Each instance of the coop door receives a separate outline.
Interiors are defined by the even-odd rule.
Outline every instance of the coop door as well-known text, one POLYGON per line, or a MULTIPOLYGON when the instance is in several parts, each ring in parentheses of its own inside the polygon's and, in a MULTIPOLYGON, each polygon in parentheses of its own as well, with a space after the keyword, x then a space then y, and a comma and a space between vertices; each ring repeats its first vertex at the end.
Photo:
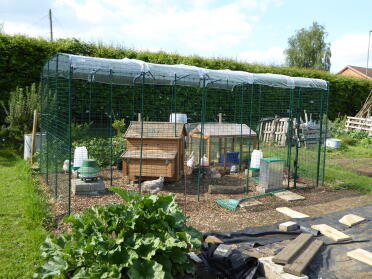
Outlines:
POLYGON ((315 186, 319 180, 320 168, 320 150, 323 129, 322 126, 322 115, 323 95, 318 91, 303 89, 299 89, 295 91, 293 105, 294 119, 292 142, 291 148, 294 149, 294 155, 292 160, 293 164, 293 170, 292 174, 294 186, 315 186))

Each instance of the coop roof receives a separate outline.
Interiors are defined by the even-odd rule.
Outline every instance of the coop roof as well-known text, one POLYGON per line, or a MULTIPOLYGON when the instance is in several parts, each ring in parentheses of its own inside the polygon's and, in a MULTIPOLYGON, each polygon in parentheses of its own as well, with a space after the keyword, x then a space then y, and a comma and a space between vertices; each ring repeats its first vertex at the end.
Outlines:
POLYGON ((57 75, 69 78, 85 80, 94 82, 130 85, 143 82, 147 84, 170 85, 176 83, 179 85, 197 87, 207 86, 210 88, 215 88, 231 90, 236 86, 244 84, 254 84, 285 88, 296 88, 294 87, 328 90, 328 83, 324 80, 311 78, 297 77, 290 77, 285 75, 271 74, 255 74, 243 71, 234 71, 226 69, 222 70, 214 70, 193 66, 180 64, 174 65, 170 65, 150 63, 139 60, 126 58, 122 59, 113 59, 90 57, 69 54, 59 53, 47 61, 43 68, 43 75, 55 75, 58 68, 57 75))
MULTIPOLYGON (((171 160, 176 158, 177 152, 178 151, 171 151, 153 150, 142 150, 142 159, 158 159, 171 160)), ((127 159, 140 159, 141 155, 140 150, 127 150, 122 156, 122 158, 127 159)))
MULTIPOLYGON (((245 124, 229 123, 205 123, 203 128, 204 128, 203 132, 204 136, 211 137, 231 137, 233 136, 238 137, 242 136, 245 137, 250 136, 254 136, 257 134, 245 124)), ((202 130, 201 124, 198 124, 191 132, 191 134, 201 134, 201 128, 202 130)))
MULTIPOLYGON (((143 134, 142 138, 168 139, 181 138, 184 134, 185 129, 183 123, 158 122, 143 122, 143 134)), ((141 130, 142 132, 141 122, 132 121, 126 132, 124 136, 126 138, 141 138, 141 130)))

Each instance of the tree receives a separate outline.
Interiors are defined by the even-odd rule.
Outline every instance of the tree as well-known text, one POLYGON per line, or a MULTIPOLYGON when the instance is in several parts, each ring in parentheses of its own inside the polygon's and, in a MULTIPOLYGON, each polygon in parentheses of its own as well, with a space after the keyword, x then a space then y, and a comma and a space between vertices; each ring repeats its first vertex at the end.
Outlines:
POLYGON ((327 37, 327 33, 324 27, 316 22, 313 22, 312 26, 308 29, 303 28, 297 31, 293 36, 288 39, 288 48, 284 52, 286 56, 286 61, 289 66, 294 66, 306 68, 312 68, 316 69, 329 71, 331 64, 330 60, 331 56, 330 43, 325 43, 325 38, 327 37))

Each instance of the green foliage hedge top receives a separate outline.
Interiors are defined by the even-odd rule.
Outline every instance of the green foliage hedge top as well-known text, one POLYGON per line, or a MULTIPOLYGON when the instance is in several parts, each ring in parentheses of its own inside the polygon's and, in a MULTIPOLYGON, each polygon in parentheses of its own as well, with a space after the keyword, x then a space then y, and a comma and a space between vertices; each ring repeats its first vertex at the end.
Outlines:
POLYGON ((177 274, 194 273, 194 266, 189 260, 186 254, 190 249, 199 249, 201 242, 201 234, 193 228, 186 225, 186 219, 180 207, 176 204, 174 195, 142 195, 115 187, 111 189, 123 198, 123 204, 110 204, 103 206, 94 206, 88 209, 83 213, 71 216, 66 220, 73 224, 71 233, 64 232, 59 236, 52 236, 47 238, 42 246, 42 256, 47 261, 34 273, 34 278, 139 278, 143 279, 152 278, 172 278, 177 274))
MULTIPOLYGON (((52 42, 47 41, 43 39, 32 38, 19 35, 12 36, 4 34, 0 34, 0 96, 0 100, 8 100, 8 93, 17 86, 25 86, 39 80, 42 66, 50 57, 59 52, 69 53, 90 56, 112 58, 134 58, 153 63, 168 64, 185 64, 198 66, 213 69, 226 69, 248 71, 254 73, 272 73, 303 77, 318 78, 326 80, 331 83, 330 105, 329 107, 330 115, 332 119, 336 117, 338 113, 352 115, 354 115, 360 108, 372 87, 371 81, 354 78, 335 75, 324 71, 297 68, 295 67, 278 67, 244 63, 229 59, 211 58, 204 58, 197 56, 183 56, 178 54, 162 52, 137 51, 119 46, 106 46, 102 44, 88 43, 83 43, 75 39, 62 39, 52 42)), ((2 110, 0 114, 4 114, 2 110)))

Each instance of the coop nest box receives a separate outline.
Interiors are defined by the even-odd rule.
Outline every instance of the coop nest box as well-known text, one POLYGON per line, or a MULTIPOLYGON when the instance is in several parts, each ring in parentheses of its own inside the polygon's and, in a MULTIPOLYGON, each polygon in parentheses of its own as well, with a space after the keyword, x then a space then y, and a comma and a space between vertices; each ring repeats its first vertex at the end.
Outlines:
POLYGON ((123 176, 128 176, 130 180, 134 180, 140 176, 145 179, 163 176, 169 181, 175 181, 179 180, 183 173, 186 131, 183 123, 155 122, 140 122, 131 122, 124 136, 127 141, 127 149, 122 156, 123 162, 123 176))

